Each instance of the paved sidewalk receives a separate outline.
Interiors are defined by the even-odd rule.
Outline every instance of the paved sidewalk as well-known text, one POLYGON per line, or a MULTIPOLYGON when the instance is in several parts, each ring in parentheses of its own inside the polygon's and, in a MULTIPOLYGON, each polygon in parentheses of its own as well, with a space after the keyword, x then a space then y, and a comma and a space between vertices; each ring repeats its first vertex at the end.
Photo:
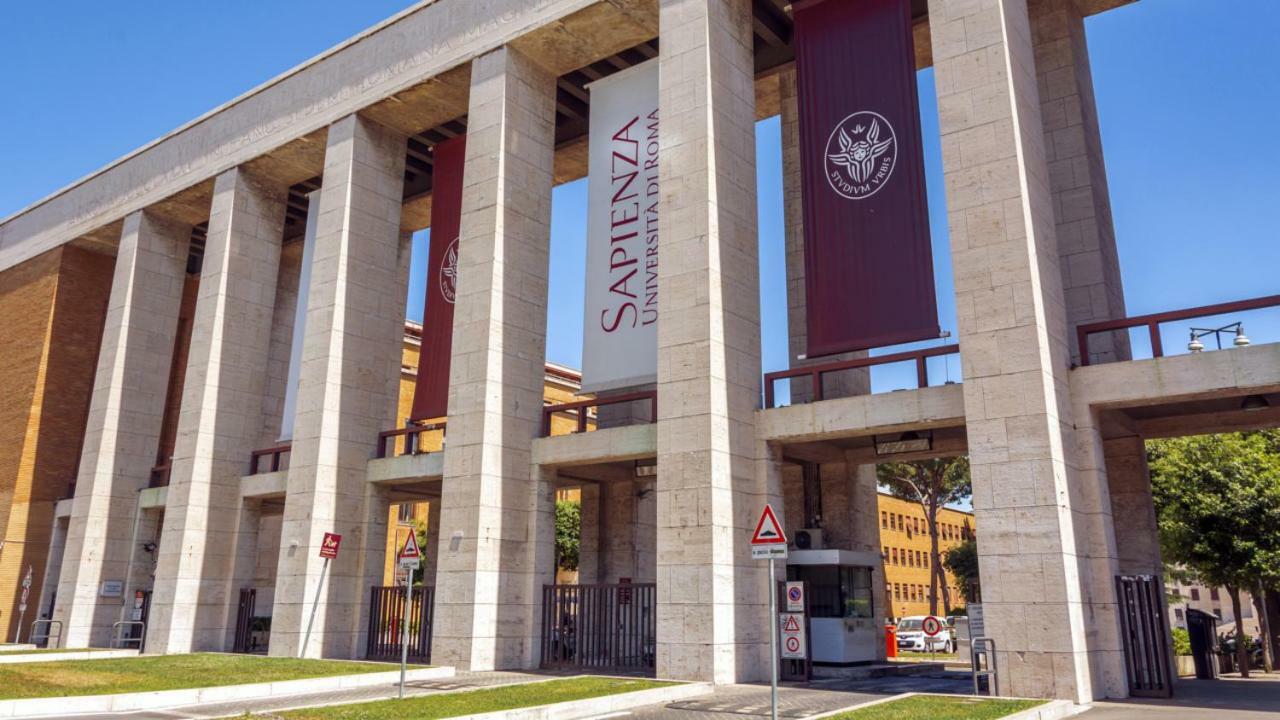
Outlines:
MULTIPOLYGON (((624 716, 638 720, 734 720, 734 716, 770 716, 770 688, 766 685, 723 685, 717 687, 712 695, 666 704, 644 707, 629 712, 624 716)), ((885 694, 785 686, 779 689, 779 717, 797 719, 832 710, 885 697, 885 694)))
MULTIPOLYGON (((59 716, 65 718, 108 720, 189 720, 239 716, 247 713, 268 715, 275 711, 319 705, 347 703, 394 698, 398 693, 398 683, 338 691, 245 701, 232 701, 221 703, 124 713, 59 716)), ((461 672, 453 677, 434 680, 412 681, 406 684, 406 696, 427 695, 467 689, 504 685, 537 680, 550 679, 553 675, 509 672, 461 672)))
POLYGON ((1272 674, 1244 679, 1229 677, 1216 680, 1179 680, 1174 687, 1174 697, 1168 700, 1137 698, 1122 701, 1097 703, 1081 717, 1085 720, 1167 720, 1186 718, 1206 718, 1212 720, 1280 720, 1280 675, 1272 674))

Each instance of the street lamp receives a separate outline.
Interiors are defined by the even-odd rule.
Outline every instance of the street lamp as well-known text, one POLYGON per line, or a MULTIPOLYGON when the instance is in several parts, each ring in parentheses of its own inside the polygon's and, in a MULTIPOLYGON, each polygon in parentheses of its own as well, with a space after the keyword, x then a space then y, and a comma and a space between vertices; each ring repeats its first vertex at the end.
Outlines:
POLYGON ((1222 333, 1234 333, 1233 345, 1237 347, 1244 347, 1250 345, 1250 340, 1245 334, 1242 322, 1236 322, 1217 328, 1199 328, 1191 327, 1190 332, 1190 340, 1187 346, 1188 350, 1193 353, 1198 353, 1204 350, 1205 346, 1201 339, 1210 335, 1214 336, 1218 351, 1222 349, 1221 337, 1222 333))

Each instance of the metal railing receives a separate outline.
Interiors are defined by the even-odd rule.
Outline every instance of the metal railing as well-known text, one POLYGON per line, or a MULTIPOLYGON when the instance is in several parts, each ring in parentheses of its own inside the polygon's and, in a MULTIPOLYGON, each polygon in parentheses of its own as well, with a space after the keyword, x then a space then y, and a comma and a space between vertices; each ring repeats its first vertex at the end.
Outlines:
POLYGON ((589 409, 612 405, 623 404, 646 400, 650 401, 650 423, 657 421, 657 390, 650 390, 600 397, 567 403, 543 406, 542 437, 550 437, 552 433, 552 418, 558 413, 570 413, 576 415, 576 427, 571 434, 588 432, 589 409))
POLYGON ((291 452, 291 443, 286 443, 277 446, 251 451, 249 475, 255 475, 260 472, 278 472, 281 468, 281 460, 284 455, 291 452), (270 457, 270 469, 263 471, 259 468, 263 457, 270 457))
POLYGON ((141 650, 145 641, 145 630, 146 624, 142 621, 118 621, 112 624, 112 629, 110 645, 111 648, 125 648, 127 643, 136 643, 136 648, 141 650), (137 628, 139 631, 136 636, 124 637, 121 633, 121 629, 126 627, 131 628, 137 628))
POLYGON ((988 696, 998 696, 998 665, 995 640, 985 636, 980 636, 972 639, 970 645, 973 691, 973 695, 981 695, 980 678, 987 678, 988 696), (984 665, 983 659, 987 660, 984 665))
POLYGON ((28 642, 39 647, 48 647, 49 640, 52 636, 52 629, 55 624, 58 628, 58 632, 57 637, 60 644, 63 631, 63 624, 61 620, 43 619, 37 619, 32 622, 28 636, 28 642), (36 628, 43 624, 47 629, 43 635, 37 635, 36 628))
POLYGON ((870 356, 819 364, 807 365, 764 374, 765 408, 775 408, 775 396, 774 385, 779 380, 808 377, 812 379, 813 391, 813 401, 823 400, 823 375, 833 372, 912 361, 915 363, 918 389, 929 385, 927 363, 928 358, 945 356, 960 353, 959 344, 941 346, 876 356, 870 356))
POLYGON ((151 471, 148 487, 152 488, 168 486, 172 469, 172 459, 164 463, 154 466, 151 471))
POLYGON ((379 432, 376 458, 382 458, 417 454, 428 451, 422 450, 421 434, 428 432, 440 431, 442 435, 442 445, 446 429, 447 421, 441 421, 436 423, 410 424, 403 428, 379 432), (400 437, 404 437, 404 443, 399 453, 394 450, 388 456, 388 440, 393 442, 400 437))
POLYGON ((1280 294, 1258 298, 1136 316, 1085 324, 1077 326, 1077 340, 1081 365, 1091 365, 1088 340, 1091 335, 1146 326, 1148 332, 1153 359, 1164 356, 1159 325, 1171 322, 1280 306, 1280 294))
POLYGON ((583 585, 543 585, 541 664, 542 668, 562 668, 606 670, 630 669, 651 672, 655 666, 656 638, 656 583, 619 583, 583 585))

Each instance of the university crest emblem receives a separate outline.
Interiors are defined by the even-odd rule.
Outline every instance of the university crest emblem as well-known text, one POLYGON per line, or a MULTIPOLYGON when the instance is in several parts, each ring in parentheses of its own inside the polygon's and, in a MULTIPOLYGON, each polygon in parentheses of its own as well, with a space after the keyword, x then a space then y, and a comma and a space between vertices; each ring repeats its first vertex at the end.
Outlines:
POLYGON ((454 238, 446 250, 441 264, 439 282, 440 291, 444 299, 450 304, 454 304, 456 299, 458 256, 458 238, 454 238))
POLYGON ((889 179, 894 169, 897 151, 896 138, 892 127, 884 117, 872 111, 860 111, 847 116, 831 132, 826 147, 825 172, 828 183, 837 194, 849 199, 860 200, 875 194, 889 179))

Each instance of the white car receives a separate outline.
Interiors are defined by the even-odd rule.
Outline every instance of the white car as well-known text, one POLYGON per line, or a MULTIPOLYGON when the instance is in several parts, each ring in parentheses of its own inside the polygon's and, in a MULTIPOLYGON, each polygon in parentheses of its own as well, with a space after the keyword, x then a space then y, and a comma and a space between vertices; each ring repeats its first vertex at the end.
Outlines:
POLYGON ((922 625, 927 616, 911 616, 900 619, 896 628, 896 637, 898 649, 919 652, 935 652, 950 653, 954 651, 954 643, 949 629, 944 624, 941 632, 931 638, 927 637, 923 632, 922 625))

